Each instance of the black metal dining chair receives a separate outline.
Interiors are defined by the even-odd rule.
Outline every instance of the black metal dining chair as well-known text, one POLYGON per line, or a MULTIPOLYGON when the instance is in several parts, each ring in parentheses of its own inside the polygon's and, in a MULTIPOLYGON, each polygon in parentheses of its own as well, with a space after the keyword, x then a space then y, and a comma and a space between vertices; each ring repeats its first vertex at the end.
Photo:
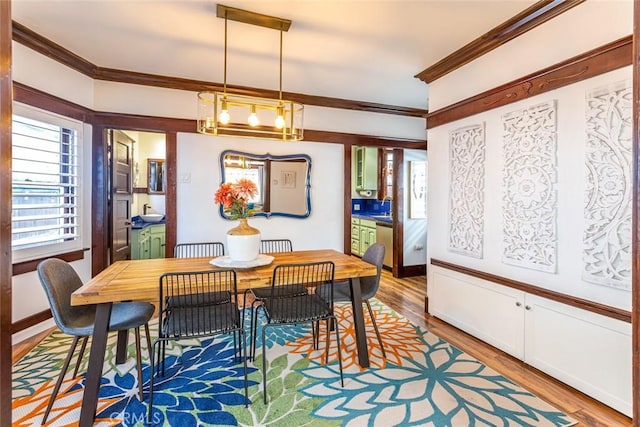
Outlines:
MULTIPOLYGON (((270 294, 272 288, 268 286, 266 287, 258 287, 245 289, 243 297, 243 308, 242 321, 244 325, 246 308, 247 297, 250 293, 252 297, 251 307, 250 330, 254 331, 254 324, 256 320, 253 315, 255 312, 256 305, 261 304, 270 294)), ((293 248, 292 243, 290 239, 266 239, 260 241, 260 254, 292 252, 293 248)), ((292 287, 291 290, 294 293, 304 293, 307 291, 302 287, 292 287)), ((252 345, 249 357, 251 359, 255 356, 254 352, 254 348, 252 345)))
MULTIPOLYGON (((213 257, 222 256, 226 253, 223 242, 191 242, 176 244, 174 248, 174 258, 184 258, 213 257)), ((180 296, 174 296, 167 301, 167 305, 183 305, 192 302, 201 305, 213 304, 230 301, 231 295, 227 292, 208 294, 201 293, 197 296, 197 300, 193 299, 188 300, 180 296)))
MULTIPOLYGON (((61 386, 78 343, 82 337, 82 342, 72 377, 76 376, 84 354, 88 338, 93 335, 96 311, 96 305, 86 305, 72 306, 70 302, 72 293, 83 285, 82 281, 71 265, 61 259, 51 258, 39 263, 37 267, 38 276, 47 296, 55 323, 62 332, 74 337, 70 348, 42 419, 42 425, 46 422, 61 386)), ((109 332, 134 329, 135 335, 136 358, 140 401, 143 401, 141 348, 139 328, 144 325, 145 329, 150 360, 152 359, 152 349, 148 323, 153 315, 155 308, 153 304, 146 302, 125 302, 113 304, 108 328, 109 332)))
POLYGON ((176 244, 174 248, 174 258, 186 258, 205 257, 209 256, 213 257, 225 255, 225 251, 224 244, 220 242, 195 242, 191 243, 184 243, 176 244))
POLYGON ((244 365, 245 406, 248 405, 247 367, 244 329, 241 324, 237 296, 236 272, 232 269, 215 269, 210 271, 166 273, 159 278, 159 326, 158 337, 153 344, 157 360, 152 359, 149 386, 148 423, 152 420, 154 381, 156 374, 165 375, 165 351, 167 342, 226 334, 233 335, 235 355, 239 353, 244 365), (202 304, 203 298, 211 295, 230 295, 231 299, 222 298, 202 304), (170 303, 178 299, 182 302, 180 304, 170 303), (236 333, 241 337, 236 340, 236 333))
MULTIPOLYGON (((335 266, 333 262, 327 261, 323 262, 278 265, 274 268, 269 296, 263 300, 262 305, 256 309, 264 309, 266 323, 262 327, 262 354, 263 360, 262 367, 264 394, 264 403, 267 403, 266 340, 266 333, 268 328, 286 325, 296 325, 308 323, 312 325, 323 320, 327 321, 327 330, 325 356, 325 363, 328 362, 330 339, 330 324, 334 324, 337 344, 337 351, 342 387, 344 385, 340 347, 339 328, 333 312, 333 285, 335 266), (291 287, 302 287, 306 290, 304 294, 291 292, 291 287)), ((256 329, 252 333, 252 339, 251 346, 255 348, 256 329)))

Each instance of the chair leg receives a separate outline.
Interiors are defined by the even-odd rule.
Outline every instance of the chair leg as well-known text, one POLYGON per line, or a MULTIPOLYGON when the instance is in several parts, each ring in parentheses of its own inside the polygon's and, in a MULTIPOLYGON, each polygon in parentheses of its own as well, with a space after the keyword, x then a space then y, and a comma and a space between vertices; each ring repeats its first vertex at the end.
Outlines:
POLYGON ((260 305, 253 307, 256 301, 255 299, 252 304, 251 313, 250 332, 251 330, 250 343, 251 341, 249 359, 254 360, 255 358, 255 351, 257 330, 258 316, 258 310, 260 305))
POLYGON ((76 362, 74 369, 74 371, 72 377, 74 378, 76 377, 83 358, 84 353, 89 337, 87 336, 85 337, 83 337, 83 338, 76 362))
POLYGON ((157 353, 158 359, 158 367, 156 367, 154 363, 156 359, 152 357, 151 360, 150 374, 149 385, 149 396, 148 407, 147 424, 152 426, 152 415, 153 399, 154 377, 155 377, 154 368, 159 369, 160 358, 161 348, 161 343, 159 340, 155 340, 152 347, 157 347, 157 352, 151 351, 157 353))
POLYGON ((246 340, 244 326, 239 332, 239 334, 243 344, 240 348, 240 356, 243 361, 244 367, 244 378, 245 400, 245 407, 248 407, 249 400, 248 395, 248 390, 247 367, 247 353, 246 355, 247 350, 246 345, 246 340), (244 351, 244 358, 243 355, 243 349, 244 351))
POLYGON ((380 345, 383 357, 386 359, 386 355, 381 337, 379 330, 376 323, 375 317, 368 299, 364 300, 364 302, 365 302, 369 312, 372 322, 378 341, 380 345))
POLYGON ((62 383, 65 375, 78 342, 80 338, 79 336, 74 336, 71 346, 64 363, 61 371, 50 398, 42 420, 41 424, 45 424, 47 418, 51 410, 62 383))
POLYGON ((267 370, 266 361, 266 328, 268 327, 268 323, 262 327, 262 346, 263 352, 262 356, 263 356, 262 364, 263 370, 262 368, 263 378, 263 388, 264 404, 268 403, 267 402, 267 375, 266 368, 267 370))
POLYGON ((145 331, 148 349, 149 355, 149 359, 151 360, 153 356, 152 351, 152 344, 151 340, 149 327, 148 323, 145 323, 144 328, 145 326, 145 331))
POLYGON ((143 392, 143 387, 142 366, 141 347, 141 343, 140 328, 135 328, 134 332, 135 336, 136 356, 137 372, 138 376, 139 390, 139 399, 142 403, 144 401, 143 392))
MULTIPOLYGON (((339 329, 337 319, 336 321, 335 317, 331 319, 333 321, 335 325, 335 329, 337 344, 337 350, 339 365, 340 374, 341 382, 341 386, 344 387, 344 382, 343 371, 341 355, 340 340, 339 329)), ((326 334, 329 335, 329 329, 326 334)))
POLYGON ((243 303, 242 308, 243 306, 242 313, 242 322, 241 324, 244 329, 245 316, 247 307, 246 300, 247 302, 247 295, 249 291, 249 289, 245 289, 245 290, 243 294, 243 303))
MULTIPOLYGON (((328 364, 329 351, 330 345, 330 341, 331 327, 330 323, 331 319, 327 318, 329 319, 326 319, 326 329, 327 327, 326 335, 326 339, 325 360, 324 364, 328 364)), ((319 321, 318 323, 318 333, 319 331, 319 321)))

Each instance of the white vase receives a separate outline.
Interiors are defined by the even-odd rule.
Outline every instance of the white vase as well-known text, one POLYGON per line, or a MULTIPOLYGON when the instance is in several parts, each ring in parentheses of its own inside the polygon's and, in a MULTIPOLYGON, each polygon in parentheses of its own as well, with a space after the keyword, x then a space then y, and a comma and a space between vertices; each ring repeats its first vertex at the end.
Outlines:
POLYGON ((259 252, 261 237, 260 231, 257 229, 249 225, 246 218, 241 218, 239 225, 231 229, 227 233, 227 246, 228 254, 231 260, 242 262, 251 261, 257 258, 259 252))

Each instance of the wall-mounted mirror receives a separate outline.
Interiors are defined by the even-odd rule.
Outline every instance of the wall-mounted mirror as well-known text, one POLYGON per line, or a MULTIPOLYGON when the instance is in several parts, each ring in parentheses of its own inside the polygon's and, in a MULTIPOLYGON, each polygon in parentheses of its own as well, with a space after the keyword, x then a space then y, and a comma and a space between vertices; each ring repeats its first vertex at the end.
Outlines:
POLYGON ((150 158, 147 159, 148 183, 148 189, 147 187, 148 194, 165 194, 165 159, 154 159, 150 158))
MULTIPOLYGON (((258 194, 252 202, 254 211, 256 216, 283 216, 299 218, 309 217, 311 211, 310 194, 310 181, 311 159, 308 155, 302 154, 284 155, 280 156, 267 154, 261 155, 227 150, 221 153, 220 159, 222 175, 222 183, 229 182, 234 182, 242 178, 250 179, 255 182, 258 189, 258 194)), ((221 206, 220 211, 221 216, 229 218, 221 206)))

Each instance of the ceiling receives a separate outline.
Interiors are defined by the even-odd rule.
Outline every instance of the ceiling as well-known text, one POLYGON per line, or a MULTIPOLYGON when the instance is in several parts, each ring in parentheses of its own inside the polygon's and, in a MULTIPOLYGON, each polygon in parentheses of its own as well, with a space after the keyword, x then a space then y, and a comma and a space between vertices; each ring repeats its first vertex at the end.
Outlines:
MULTIPOLYGON (((427 109, 427 85, 413 76, 533 4, 534 0, 394 0, 288 0, 266 1, 221 0, 224 5, 291 20, 291 29, 284 34, 283 61, 283 91, 356 100, 423 109, 427 109)), ((216 2, 209 0, 12 0, 12 18, 16 21, 94 64, 101 67, 223 83, 224 20, 216 17, 216 2)), ((278 90, 279 33, 275 30, 228 21, 228 84, 278 90)))

